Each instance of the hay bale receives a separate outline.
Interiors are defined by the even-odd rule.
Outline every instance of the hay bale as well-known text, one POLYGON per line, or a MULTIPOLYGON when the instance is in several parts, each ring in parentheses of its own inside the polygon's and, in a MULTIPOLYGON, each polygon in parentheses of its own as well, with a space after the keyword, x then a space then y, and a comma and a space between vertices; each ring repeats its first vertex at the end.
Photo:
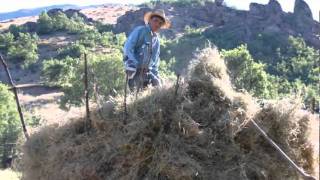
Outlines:
POLYGON ((127 126, 122 124, 123 113, 121 96, 115 102, 112 107, 112 113, 106 113, 107 117, 102 118, 98 113, 93 114, 94 129, 89 134, 83 133, 83 121, 79 120, 58 128, 48 127, 31 136, 24 146, 23 163, 24 161, 23 179, 29 180, 42 179, 92 179, 229 179, 299 179, 299 177, 275 152, 248 123, 248 119, 255 118, 296 162, 311 172, 312 168, 312 152, 309 148, 305 135, 308 120, 308 116, 299 116, 298 109, 281 109, 282 105, 271 105, 261 109, 255 104, 250 95, 234 91, 230 82, 226 67, 216 50, 212 49, 204 49, 197 57, 190 66, 189 73, 185 83, 181 85, 177 95, 175 95, 175 87, 167 87, 145 91, 137 101, 129 100, 128 110, 129 114, 127 126))

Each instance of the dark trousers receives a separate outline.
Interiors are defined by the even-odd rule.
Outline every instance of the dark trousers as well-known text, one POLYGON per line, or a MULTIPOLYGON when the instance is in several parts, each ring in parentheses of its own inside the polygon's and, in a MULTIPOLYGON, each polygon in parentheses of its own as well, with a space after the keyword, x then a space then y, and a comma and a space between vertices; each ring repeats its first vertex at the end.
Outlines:
POLYGON ((141 72, 139 69, 133 78, 128 80, 128 85, 131 92, 133 92, 137 87, 138 89, 139 83, 141 87, 139 88, 146 88, 151 84, 153 86, 160 86, 161 84, 159 77, 150 72, 146 72, 141 75, 140 72, 141 72), (140 82, 141 80, 142 78, 142 82, 140 82))

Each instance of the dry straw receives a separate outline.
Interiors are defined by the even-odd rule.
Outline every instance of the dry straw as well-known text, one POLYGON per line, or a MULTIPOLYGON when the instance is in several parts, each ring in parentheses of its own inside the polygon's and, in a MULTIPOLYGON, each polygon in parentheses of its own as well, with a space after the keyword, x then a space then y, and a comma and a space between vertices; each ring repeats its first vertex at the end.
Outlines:
POLYGON ((247 123, 248 119, 253 118, 260 124, 272 139, 276 142, 301 166, 309 172, 313 172, 312 148, 307 139, 309 117, 307 113, 302 113, 299 104, 288 100, 267 104, 262 108, 257 106, 250 95, 242 92, 236 92, 231 85, 225 64, 215 49, 208 48, 201 51, 190 66, 189 73, 184 82, 180 87, 176 96, 174 87, 148 90, 142 93, 138 100, 128 100, 128 121, 126 126, 122 124, 123 113, 122 98, 120 97, 112 102, 108 102, 98 113, 93 113, 93 131, 88 135, 84 132, 83 119, 75 120, 61 127, 49 126, 32 135, 23 147, 23 179, 29 180, 44 179, 68 179, 72 180, 89 179, 95 180, 110 179, 172 179, 176 180, 207 179, 299 179, 299 176, 253 128, 247 123))

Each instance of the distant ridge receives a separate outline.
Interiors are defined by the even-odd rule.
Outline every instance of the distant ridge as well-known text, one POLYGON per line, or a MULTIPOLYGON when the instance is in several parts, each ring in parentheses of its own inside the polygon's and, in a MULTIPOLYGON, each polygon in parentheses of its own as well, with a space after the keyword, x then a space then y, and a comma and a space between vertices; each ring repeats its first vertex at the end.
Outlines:
POLYGON ((83 6, 79 6, 71 4, 62 4, 60 5, 55 5, 42 7, 30 9, 21 9, 16 11, 0 13, 0 21, 5 21, 16 18, 30 16, 35 16, 39 15, 42 11, 46 11, 52 9, 58 8, 63 9, 83 9, 91 7, 96 7, 101 5, 83 6))

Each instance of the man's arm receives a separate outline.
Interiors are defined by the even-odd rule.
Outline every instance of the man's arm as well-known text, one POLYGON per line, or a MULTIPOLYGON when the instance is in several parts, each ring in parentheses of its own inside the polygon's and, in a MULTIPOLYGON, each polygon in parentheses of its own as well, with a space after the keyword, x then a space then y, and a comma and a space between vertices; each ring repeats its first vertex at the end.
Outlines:
POLYGON ((134 50, 139 37, 139 35, 141 31, 142 27, 136 27, 130 34, 124 46, 124 50, 123 48, 124 53, 128 58, 129 61, 130 59, 135 67, 136 67, 137 63, 138 65, 138 60, 136 58, 134 54, 134 50))
POLYGON ((154 75, 158 76, 158 69, 160 62, 160 57, 159 59, 160 51, 160 43, 158 38, 155 50, 156 51, 152 53, 151 62, 153 62, 151 67, 151 71, 154 75))

